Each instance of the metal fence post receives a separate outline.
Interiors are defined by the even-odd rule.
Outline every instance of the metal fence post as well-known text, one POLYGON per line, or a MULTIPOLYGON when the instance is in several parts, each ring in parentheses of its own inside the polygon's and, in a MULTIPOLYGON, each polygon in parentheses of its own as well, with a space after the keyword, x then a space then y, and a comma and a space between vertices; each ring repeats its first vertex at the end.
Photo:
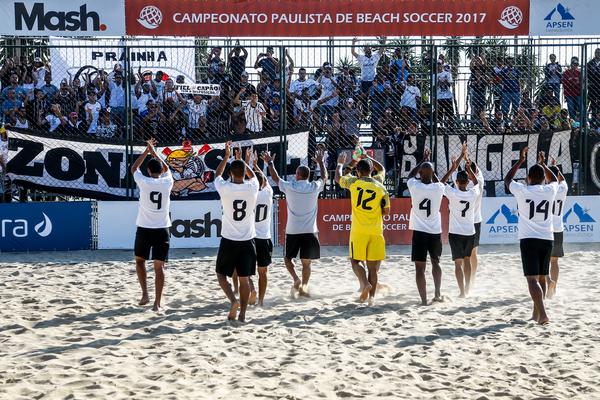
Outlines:
POLYGON ((124 76, 126 80, 125 85, 125 103, 126 107, 125 114, 125 173, 127 190, 126 191, 126 196, 129 200, 133 199, 133 192, 131 176, 129 172, 129 165, 132 161, 133 155, 133 149, 132 145, 133 135, 132 110, 131 87, 131 81, 132 77, 131 74, 135 75, 130 66, 130 48, 126 43, 125 38, 122 38, 124 51, 126 56, 124 62, 124 76))
POLYGON ((287 93, 286 86, 287 74, 288 72, 286 68, 286 50, 284 46, 280 46, 279 49, 280 74, 279 78, 281 83, 280 88, 281 109, 280 114, 280 125, 279 129, 280 133, 280 152, 281 156, 279 169, 282 173, 284 180, 287 175, 287 101, 287 93))
POLYGON ((587 181, 589 164, 587 148, 589 130, 587 114, 588 116, 587 101, 588 92, 587 59, 587 45, 583 43, 582 48, 581 70, 580 79, 580 133, 578 150, 579 150, 578 180, 577 191, 577 195, 587 194, 587 181))

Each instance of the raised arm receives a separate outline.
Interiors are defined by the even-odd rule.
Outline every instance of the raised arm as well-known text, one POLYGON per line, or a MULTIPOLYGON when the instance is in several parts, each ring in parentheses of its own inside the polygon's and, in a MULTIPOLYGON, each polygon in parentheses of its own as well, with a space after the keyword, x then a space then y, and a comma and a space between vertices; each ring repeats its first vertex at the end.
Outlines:
POLYGON ((162 166, 161 174, 167 173, 166 172, 170 169, 164 160, 164 159, 157 154, 155 148, 157 141, 153 138, 152 138, 146 142, 149 150, 150 155, 151 155, 158 160, 159 160, 162 166))
POLYGON ((430 156, 430 151, 429 149, 425 149, 422 162, 416 165, 410 172, 407 179, 411 179, 417 176, 423 162, 429 162, 430 156))
POLYGON ((547 166, 545 160, 545 153, 541 150, 538 154, 538 163, 543 167, 545 174, 546 181, 550 183, 555 182, 559 181, 558 180, 556 176, 547 166))
POLYGON ((263 161, 267 163, 269 172, 274 183, 278 184, 280 180, 280 177, 276 170, 274 166, 274 163, 275 155, 271 156, 270 152, 266 151, 265 151, 261 153, 261 158, 263 161))
POLYGON ((358 39, 355 37, 352 41, 351 54, 356 58, 358 58, 358 54, 356 53, 355 46, 358 39))
POLYGON ((520 168, 525 161, 528 150, 528 147, 524 147, 520 152, 520 156, 518 162, 514 164, 512 168, 509 171, 504 179, 505 185, 507 189, 509 188, 510 184, 519 168, 520 168))
POLYGON ((378 50, 379 55, 381 56, 383 55, 385 51, 385 47, 384 47, 387 38, 384 35, 382 38, 381 36, 380 44, 382 45, 378 50))
POLYGON ((553 167, 555 167, 558 172, 557 176, 555 173, 559 183, 565 181, 564 175, 562 173, 561 168, 560 170, 557 166, 556 168, 556 161, 553 157, 549 160, 551 161, 550 165, 553 167))
POLYGON ((465 166, 466 173, 467 171, 468 176, 471 181, 475 187, 479 183, 477 178, 471 167, 471 162, 469 158, 467 156, 465 166))
POLYGON ((378 173, 384 170, 384 168, 382 164, 380 162, 373 158, 369 156, 361 145, 361 146, 363 157, 371 161, 374 169, 378 173))
POLYGON ((453 159, 451 163, 451 167, 442 178, 439 182, 446 184, 451 175, 456 171, 462 159, 463 155, 462 154, 457 158, 453 159))
POLYGON ((334 179, 338 185, 343 174, 343 170, 346 160, 346 154, 341 152, 338 158, 337 164, 335 172, 334 179))
POLYGON ((231 155, 231 147, 232 143, 231 141, 227 141, 225 145, 225 153, 222 159, 215 172, 215 176, 218 177, 222 176, 229 159, 231 155))
POLYGON ((321 172, 321 176, 320 179, 324 181, 325 183, 328 179, 328 172, 324 165, 324 162, 325 150, 321 149, 319 150, 318 150, 313 158, 314 162, 318 163, 321 172))
POLYGON ((140 154, 130 169, 131 174, 133 174, 137 171, 144 161, 148 155, 150 151, 148 146, 147 146, 143 153, 140 154))

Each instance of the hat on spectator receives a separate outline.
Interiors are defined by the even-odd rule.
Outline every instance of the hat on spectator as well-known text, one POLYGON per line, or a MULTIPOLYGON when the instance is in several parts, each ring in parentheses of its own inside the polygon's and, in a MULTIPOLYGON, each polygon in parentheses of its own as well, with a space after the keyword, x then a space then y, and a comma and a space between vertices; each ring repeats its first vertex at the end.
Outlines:
POLYGON ((243 71, 241 74, 241 76, 246 76, 247 77, 248 76, 248 72, 247 71, 243 71))
POLYGON ((274 52, 274 50, 273 46, 268 46, 267 48, 267 52, 270 52, 268 51, 274 52))
POLYGON ((35 63, 42 63, 42 59, 39 57, 35 57, 33 61, 35 63))
POLYGON ((572 57, 571 60, 571 64, 579 65, 579 61, 578 57, 572 57))

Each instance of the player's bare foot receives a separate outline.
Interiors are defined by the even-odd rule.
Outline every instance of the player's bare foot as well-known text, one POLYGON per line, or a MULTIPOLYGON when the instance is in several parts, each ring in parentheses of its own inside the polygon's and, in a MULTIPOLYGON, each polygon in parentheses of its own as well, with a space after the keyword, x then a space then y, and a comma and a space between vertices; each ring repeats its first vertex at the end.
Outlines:
POLYGON ((371 284, 367 284, 367 285, 363 287, 359 300, 361 303, 366 301, 368 299, 371 289, 372 291, 372 286, 371 284))
POLYGON ((152 308, 152 311, 157 312, 160 310, 160 306, 155 303, 152 308))
POLYGON ((421 301, 423 302, 419 303, 419 306, 428 306, 432 303, 428 303, 427 301, 421 301))
POLYGON ((444 300, 443 296, 439 295, 437 296, 435 296, 432 300, 432 302, 444 302, 444 300))
POLYGON ((145 305, 149 303, 149 298, 146 294, 145 296, 142 296, 142 297, 138 304, 141 306, 145 305))
POLYGON ((230 310, 228 314, 228 320, 235 320, 237 315, 237 311, 240 306, 239 302, 237 301, 236 301, 231 304, 230 310))
POLYGON ((251 291, 248 301, 248 304, 253 305, 255 305, 257 300, 257 293, 254 289, 253 291, 251 291))
POLYGON ((546 316, 544 317, 543 317, 538 320, 538 324, 544 326, 550 324, 550 321, 548 317, 546 316))
POLYGON ((556 292, 556 282, 552 281, 548 284, 547 298, 550 299, 551 299, 555 296, 556 292))
POLYGON ((240 312, 239 316, 238 317, 238 321, 242 323, 246 322, 245 321, 245 313, 240 312))
POLYGON ((308 290, 308 286, 306 285, 300 285, 298 289, 298 292, 300 296, 305 297, 310 297, 309 291, 308 290))
POLYGON ((299 279, 298 279, 294 281, 293 288, 298 291, 299 291, 302 284, 301 280, 299 279))
POLYGON ((461 298, 466 298, 466 296, 465 292, 460 292, 458 297, 461 298))

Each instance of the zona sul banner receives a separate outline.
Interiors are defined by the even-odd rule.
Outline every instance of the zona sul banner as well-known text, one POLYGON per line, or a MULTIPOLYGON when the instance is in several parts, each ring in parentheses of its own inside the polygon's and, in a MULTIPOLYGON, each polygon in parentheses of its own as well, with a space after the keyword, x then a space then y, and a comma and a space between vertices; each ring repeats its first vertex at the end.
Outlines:
POLYGON ((343 0, 326 2, 317 0, 292 1, 249 0, 245 1, 227 0, 183 1, 155 0, 150 2, 146 0, 126 0, 127 35, 159 35, 226 37, 261 36, 282 37, 370 36, 427 36, 432 35, 455 36, 502 36, 525 35, 529 34, 529 0, 465 0, 461 1, 429 0, 343 0))

